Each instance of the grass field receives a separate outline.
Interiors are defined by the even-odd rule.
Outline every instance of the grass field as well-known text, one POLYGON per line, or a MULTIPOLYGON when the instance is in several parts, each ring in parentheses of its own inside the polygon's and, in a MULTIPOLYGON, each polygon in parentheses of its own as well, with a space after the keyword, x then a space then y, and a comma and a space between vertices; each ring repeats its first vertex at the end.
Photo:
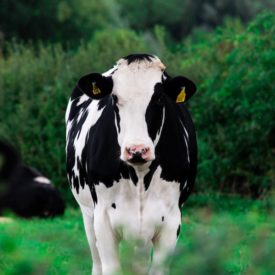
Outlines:
MULTIPOLYGON (((176 252, 171 258, 171 275, 187 274, 275 274, 275 225, 274 204, 272 200, 255 201, 237 198, 222 197, 215 195, 210 196, 202 195, 193 195, 187 203, 183 213, 183 223, 176 252)), ((23 220, 11 216, 12 220, 0 223, 0 274, 90 274, 91 266, 90 254, 83 227, 81 215, 79 209, 68 208, 64 217, 47 220, 23 220)), ((129 264, 126 246, 122 246, 123 263, 127 270, 129 264)), ((125 274, 131 274, 131 272, 125 270, 125 274)))

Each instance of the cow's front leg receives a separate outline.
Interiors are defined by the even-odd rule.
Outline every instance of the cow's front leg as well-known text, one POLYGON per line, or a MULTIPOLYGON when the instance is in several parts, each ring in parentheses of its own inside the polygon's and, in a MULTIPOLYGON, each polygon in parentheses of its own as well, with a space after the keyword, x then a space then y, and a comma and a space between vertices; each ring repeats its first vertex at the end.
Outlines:
POLYGON ((170 221, 166 218, 166 223, 162 229, 156 237, 153 242, 154 246, 154 251, 152 263, 150 273, 150 275, 164 275, 168 274, 169 270, 169 258, 173 253, 175 249, 177 241, 181 223, 181 215, 179 210, 176 215, 171 217, 170 221))
POLYGON ((101 262, 102 270, 102 275, 111 275, 120 273, 120 267, 118 253, 118 243, 110 223, 109 217, 106 210, 97 205, 95 209, 94 216, 94 225, 96 237, 96 243, 100 258, 101 262))
POLYGON ((132 265, 132 272, 133 274, 144 275, 148 275, 148 272, 151 260, 151 253, 152 245, 151 241, 150 243, 137 242, 134 247, 134 251, 132 265))
POLYGON ((92 256, 92 262, 93 260, 92 267, 92 275, 100 275, 102 274, 101 263, 97 247, 96 246, 96 242, 94 226, 94 217, 87 213, 89 211, 86 211, 85 207, 81 207, 81 211, 82 211, 84 225, 86 234, 90 248, 92 256))

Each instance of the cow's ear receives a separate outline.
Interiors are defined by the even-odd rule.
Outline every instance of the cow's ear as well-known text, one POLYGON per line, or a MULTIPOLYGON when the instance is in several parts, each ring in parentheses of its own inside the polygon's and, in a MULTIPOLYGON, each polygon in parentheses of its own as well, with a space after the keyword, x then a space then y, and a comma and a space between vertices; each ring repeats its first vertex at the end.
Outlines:
POLYGON ((92 73, 84 76, 78 81, 78 88, 84 93, 90 97, 94 99, 100 99, 107 95, 111 93, 113 88, 113 82, 111 77, 107 77, 103 76, 100 74, 96 73, 92 73))
POLYGON ((196 87, 194 83, 190 80, 185 77, 181 76, 176 76, 178 77, 168 79, 164 82, 165 92, 168 95, 177 103, 180 103, 188 101, 193 95, 196 91, 196 87))

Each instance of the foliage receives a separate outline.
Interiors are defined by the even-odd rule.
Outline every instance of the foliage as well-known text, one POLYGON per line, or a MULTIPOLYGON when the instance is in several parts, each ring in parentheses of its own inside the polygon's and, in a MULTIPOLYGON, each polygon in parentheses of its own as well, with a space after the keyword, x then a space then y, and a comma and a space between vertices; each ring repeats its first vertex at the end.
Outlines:
POLYGON ((1 0, 0 19, 0 29, 5 39, 9 40, 14 37, 25 40, 39 40, 55 42, 61 42, 77 44, 84 39, 90 39, 92 35, 95 31, 113 26, 123 26, 119 18, 112 14, 112 7, 111 2, 91 0, 64 0, 60 1, 50 0, 31 1, 13 0, 1 0))
MULTIPOLYGON (((176 251, 171 258, 171 275, 192 274, 251 274, 255 275, 266 274, 272 274, 275 268, 273 258, 275 245, 274 226, 274 201, 262 201, 242 200, 238 198, 203 196, 193 196, 183 213, 182 227, 176 251)), ((9 222, 0 223, 0 267, 2 275, 13 274, 90 274, 91 263, 89 250, 79 209, 68 209, 64 217, 50 220, 23 220, 16 218, 9 222)), ((122 260, 125 274, 131 274, 131 251, 129 245, 124 244, 121 249, 122 260)))
POLYGON ((7 57, 0 59, 0 135, 9 139, 19 148, 26 162, 36 167, 53 180, 55 184, 68 190, 65 169, 65 132, 64 117, 67 101, 76 82, 82 75, 91 72, 102 72, 111 67, 118 58, 134 52, 156 52, 167 66, 168 73, 175 75, 184 74, 198 84, 198 94, 191 99, 189 107, 197 128, 199 147, 199 166, 196 190, 200 192, 208 192, 212 190, 237 193, 257 197, 269 190, 275 180, 274 166, 275 140, 274 78, 274 36, 275 16, 271 13, 264 13, 258 17, 244 30, 239 21, 229 21, 213 33, 204 33, 198 32, 189 38, 184 40, 175 47, 170 47, 167 42, 165 28, 155 28, 154 35, 151 40, 146 36, 124 29, 96 31, 89 43, 82 43, 76 50, 64 51, 60 45, 45 46, 41 43, 37 46, 16 44, 10 45, 7 57))
POLYGON ((186 57, 182 62, 182 70, 191 71, 200 84, 197 97, 192 102, 191 108, 196 124, 198 132, 200 157, 199 178, 200 190, 212 188, 219 190, 237 192, 243 194, 249 194, 256 197, 263 193, 271 187, 275 180, 274 169, 275 165, 274 156, 275 112, 274 105, 275 73, 274 68, 275 60, 274 49, 275 45, 273 37, 275 33, 275 16, 271 13, 267 13, 260 16, 250 24, 246 31, 239 33, 229 28, 217 28, 215 35, 197 44, 182 49, 186 57))
POLYGON ((223 23, 225 18, 229 17, 239 18, 242 22, 246 22, 254 18, 256 14, 266 9, 275 11, 274 1, 270 0, 245 0, 241 1, 235 0, 172 0, 168 1, 164 0, 140 0, 136 1, 124 0, 105 0, 101 1, 91 0, 63 0, 59 1, 51 0, 30 1, 18 0, 0 0, 0 49, 4 47, 2 45, 4 40, 10 41, 11 38, 27 41, 31 39, 35 41, 41 40, 61 43, 65 45, 69 42, 70 45, 78 45, 80 41, 90 39, 96 30, 101 30, 107 28, 130 27, 137 31, 151 32, 156 25, 162 25, 168 32, 173 39, 178 40, 191 33, 197 28, 201 28, 205 30, 210 30, 223 23))

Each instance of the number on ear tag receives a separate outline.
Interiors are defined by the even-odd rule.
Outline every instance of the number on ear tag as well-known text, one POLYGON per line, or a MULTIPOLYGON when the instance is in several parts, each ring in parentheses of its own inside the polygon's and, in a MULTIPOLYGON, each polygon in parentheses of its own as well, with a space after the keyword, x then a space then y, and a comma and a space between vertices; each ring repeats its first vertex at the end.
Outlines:
POLYGON ((176 103, 180 103, 185 101, 186 97, 185 87, 183 87, 181 91, 178 95, 176 101, 176 103))
POLYGON ((93 82, 92 85, 93 86, 92 91, 94 95, 97 95, 101 93, 101 90, 97 87, 95 82, 93 82))

